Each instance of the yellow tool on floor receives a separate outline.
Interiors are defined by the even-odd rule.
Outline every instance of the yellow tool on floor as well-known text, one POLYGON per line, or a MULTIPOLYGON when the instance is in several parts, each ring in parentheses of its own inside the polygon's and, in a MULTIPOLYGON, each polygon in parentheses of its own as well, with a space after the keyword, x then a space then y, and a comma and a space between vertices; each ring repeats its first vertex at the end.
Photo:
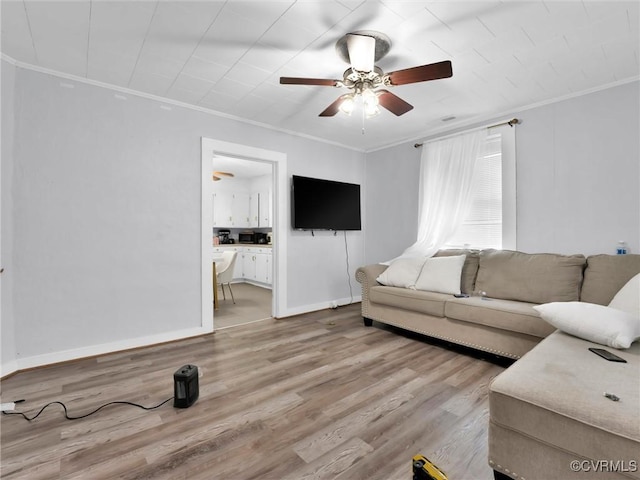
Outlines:
POLYGON ((428 460, 425 456, 419 454, 414 456, 412 460, 413 470, 413 480, 448 480, 446 475, 438 467, 428 460))

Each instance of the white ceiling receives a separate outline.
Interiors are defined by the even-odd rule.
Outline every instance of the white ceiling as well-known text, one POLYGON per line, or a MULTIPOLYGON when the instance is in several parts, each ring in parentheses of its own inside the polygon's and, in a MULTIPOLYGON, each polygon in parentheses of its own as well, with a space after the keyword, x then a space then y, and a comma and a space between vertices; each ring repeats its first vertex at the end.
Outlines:
POLYGON ((134 1, 86 0, 66 1, 1 0, 1 52, 22 65, 26 64, 198 106, 238 118, 364 150, 375 149, 443 129, 512 112, 520 108, 638 78, 640 71, 639 47, 640 1, 591 1, 360 1, 356 0, 322 1, 134 1), (313 77, 339 79, 348 66, 335 54, 334 43, 345 33, 364 29, 382 31, 393 41, 390 53, 377 64, 386 72, 445 60, 453 61, 453 78, 396 87, 392 91, 416 108, 399 118, 387 111, 363 124, 361 115, 320 118, 318 114, 345 91, 331 87, 279 85, 279 76, 313 77), (445 124, 441 119, 450 115, 457 118, 445 124))

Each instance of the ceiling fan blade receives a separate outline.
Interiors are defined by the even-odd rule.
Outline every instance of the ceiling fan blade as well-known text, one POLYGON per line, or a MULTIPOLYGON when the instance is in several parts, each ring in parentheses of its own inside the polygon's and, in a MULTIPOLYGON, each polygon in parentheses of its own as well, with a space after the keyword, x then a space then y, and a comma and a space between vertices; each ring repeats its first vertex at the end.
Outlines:
POLYGON ((444 62, 435 63, 396 71, 388 74, 391 85, 401 85, 451 77, 452 75, 452 66, 451 61, 442 61, 444 62))
POLYGON ((375 93, 378 95, 378 101, 380 105, 388 110, 398 116, 402 115, 413 109, 414 107, 399 97, 392 93, 387 90, 380 90, 375 93))
POLYGON ((357 34, 347 34, 347 47, 352 68, 358 71, 365 72, 372 72, 374 65, 375 50, 376 42, 374 37, 357 34))
POLYGON ((350 93, 341 96, 328 106, 324 111, 319 114, 319 116, 324 117, 333 116, 337 114, 342 104, 346 99, 351 97, 350 93))
POLYGON ((280 77, 280 84, 303 85, 333 86, 338 86, 338 80, 332 79, 305 78, 292 77, 280 77))

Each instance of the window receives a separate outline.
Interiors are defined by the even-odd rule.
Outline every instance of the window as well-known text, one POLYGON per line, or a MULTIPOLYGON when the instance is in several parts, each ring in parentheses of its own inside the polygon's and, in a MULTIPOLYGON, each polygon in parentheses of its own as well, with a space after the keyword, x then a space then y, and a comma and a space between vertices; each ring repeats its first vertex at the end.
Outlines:
POLYGON ((472 186, 473 195, 470 209, 465 219, 451 239, 446 243, 445 248, 465 248, 483 249, 487 248, 504 249, 516 249, 515 235, 516 231, 515 214, 515 129, 507 125, 491 129, 486 141, 484 153, 477 163, 472 186))

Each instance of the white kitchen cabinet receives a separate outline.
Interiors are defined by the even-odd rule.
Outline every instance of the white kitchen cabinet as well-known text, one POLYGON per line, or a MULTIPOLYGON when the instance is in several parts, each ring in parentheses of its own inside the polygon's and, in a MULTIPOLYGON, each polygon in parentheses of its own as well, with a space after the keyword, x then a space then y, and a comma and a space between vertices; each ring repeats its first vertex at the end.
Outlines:
POLYGON ((233 281, 245 281, 263 286, 272 285, 272 252, 271 248, 265 247, 249 247, 237 246, 219 245, 213 247, 213 257, 219 256, 221 252, 230 250, 237 252, 237 256, 233 276, 233 281))
POLYGON ((223 228, 232 226, 233 218, 233 211, 232 207, 233 203, 233 194, 229 192, 218 192, 213 194, 213 227, 223 228))
POLYGON ((272 196, 270 192, 266 191, 256 192, 250 194, 239 192, 218 192, 213 194, 213 226, 219 228, 268 228, 272 227, 272 196))
POLYGON ((243 278, 250 282, 255 282, 262 284, 271 285, 272 281, 272 251, 268 248, 263 248, 245 247, 243 255, 243 278))
POLYGON ((258 225, 256 226, 263 227, 272 227, 271 214, 271 205, 272 207, 271 193, 268 191, 263 191, 258 193, 259 201, 258 199, 259 204, 258 208, 259 216, 258 225))
POLYGON ((259 222, 260 220, 260 196, 258 192, 250 194, 249 209, 249 227, 256 228, 260 226, 259 222))
POLYGON ((213 196, 213 226, 220 228, 247 228, 252 226, 250 219, 250 195, 246 193, 217 192, 213 196))
POLYGON ((250 195, 245 193, 233 193, 232 214, 232 223, 231 227, 240 228, 246 228, 250 226, 250 195))
POLYGON ((271 253, 256 253, 255 256, 256 267, 255 280, 260 283, 271 284, 271 260, 272 256, 271 253))
POLYGON ((253 252, 249 252, 250 249, 244 249, 243 258, 242 265, 243 263, 243 278, 246 280, 255 280, 256 265, 255 262, 255 255, 253 252))

